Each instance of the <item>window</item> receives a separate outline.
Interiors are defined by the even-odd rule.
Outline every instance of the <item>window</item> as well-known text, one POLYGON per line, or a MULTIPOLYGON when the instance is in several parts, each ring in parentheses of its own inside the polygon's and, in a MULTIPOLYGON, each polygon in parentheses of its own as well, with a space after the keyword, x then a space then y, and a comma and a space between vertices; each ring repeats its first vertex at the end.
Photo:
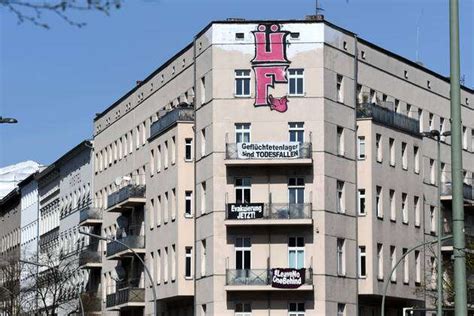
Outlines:
POLYGON ((366 276, 366 247, 364 246, 359 246, 358 253, 358 267, 359 269, 358 274, 360 278, 365 278, 366 276))
POLYGON ((358 214, 361 215, 366 215, 365 199, 366 197, 365 193, 365 189, 359 189, 358 192, 358 214))
POLYGON ((412 113, 412 106, 409 104, 407 104, 407 116, 411 118, 413 116, 412 113))
POLYGON ((345 240, 343 239, 338 238, 337 241, 337 272, 339 276, 344 276, 346 271, 345 268, 345 240))
POLYGON ((155 218, 154 220, 155 212, 155 203, 153 198, 151 199, 150 200, 150 208, 148 212, 149 216, 149 223, 150 229, 154 228, 155 222, 154 224, 155 218))
POLYGON ((389 143, 390 161, 390 166, 395 166, 395 150, 394 139, 390 138, 389 138, 389 143))
POLYGON ((344 213, 345 211, 345 201, 344 186, 344 182, 342 181, 337 181, 337 212, 340 213, 344 213))
POLYGON ((176 160, 176 140, 174 135, 171 140, 171 164, 175 164, 176 160))
POLYGON ((471 132, 471 151, 473 151, 474 153, 474 129, 472 129, 471 132))
POLYGON ((303 95, 304 93, 304 70, 302 69, 289 69, 288 72, 289 85, 288 86, 289 89, 288 94, 291 95, 303 95))
POLYGON ((156 168, 157 170, 155 171, 160 172, 161 170, 161 159, 162 161, 161 152, 161 145, 158 145, 157 154, 157 159, 156 168))
POLYGON ((392 221, 396 221, 396 203, 395 192, 394 190, 390 190, 389 193, 390 212, 390 220, 392 221))
POLYGON ((419 127, 419 131, 420 133, 424 131, 423 120, 423 110, 419 108, 418 111, 419 127))
POLYGON ((136 138, 136 149, 138 150, 140 146, 140 126, 139 124, 136 128, 136 134, 135 132, 136 136, 135 134, 136 138))
POLYGON ((415 146, 414 147, 414 172, 417 174, 421 173, 420 172, 420 160, 419 147, 415 146))
POLYGON ((186 247, 185 250, 185 278, 188 279, 192 278, 192 247, 186 247))
POLYGON ((432 159, 429 160, 430 172, 430 184, 435 184, 436 182, 436 178, 435 161, 432 159))
POLYGON ((170 209, 169 195, 168 192, 165 192, 164 199, 164 205, 163 210, 164 214, 163 219, 165 224, 167 223, 169 219, 170 209))
POLYGON ((155 154, 154 149, 151 149, 150 154, 150 174, 152 177, 155 171, 154 168, 155 170, 155 154))
POLYGON ((201 128, 201 156, 205 156, 206 154, 206 132, 204 127, 202 130, 201 128))
POLYGON ((235 124, 235 137, 236 143, 247 143, 251 141, 251 138, 250 123, 239 123, 235 124))
POLYGON ((377 94, 375 90, 371 89, 370 90, 370 102, 373 103, 377 103, 377 94))
POLYGON ((163 156, 164 162, 164 169, 167 169, 168 167, 168 159, 169 155, 168 146, 168 141, 165 141, 164 144, 164 158, 163 156))
POLYGON ((407 144, 403 142, 402 143, 402 167, 404 170, 408 170, 408 166, 407 149, 407 144))
POLYGON ((289 237, 288 244, 288 263, 289 268, 291 268, 300 269, 305 267, 305 244, 304 237, 289 237))
POLYGON ((437 233, 436 232, 436 219, 435 208, 434 206, 430 206, 430 232, 433 234, 437 233))
POLYGON ((164 250, 164 272, 163 270, 164 276, 164 282, 166 283, 168 282, 169 274, 169 258, 168 247, 165 247, 164 250))
POLYGON ((402 221, 404 224, 408 224, 409 221, 408 216, 407 196, 407 194, 406 193, 402 193, 402 221))
MULTIPOLYGON (((403 280, 404 284, 409 284, 409 257, 410 256, 406 255, 403 260, 403 272, 404 276, 403 280)), ((402 252, 404 256, 407 252, 407 249, 405 248, 404 249, 403 247, 402 252)))
POLYGON ((429 125, 429 129, 432 130, 434 129, 434 115, 431 113, 429 113, 429 119, 428 123, 429 125))
POLYGON ((201 214, 205 214, 206 212, 206 182, 202 182, 201 185, 201 214))
POLYGON ((288 192, 289 204, 300 204, 304 203, 304 189, 305 185, 304 178, 298 178, 300 177, 296 178, 289 178, 288 183, 288 192))
POLYGON ((185 217, 192 217, 192 191, 185 191, 185 217))
POLYGON ((358 144, 357 148, 358 158, 359 160, 363 160, 366 158, 365 149, 365 136, 358 136, 358 144))
POLYGON ((305 316, 305 304, 303 303, 295 303, 291 302, 293 303, 289 303, 288 312, 288 316, 305 316))
POLYGON ((206 316, 207 314, 207 308, 206 304, 202 304, 201 306, 201 310, 200 312, 201 316, 206 316))
MULTIPOLYGON (((251 239, 248 237, 237 237, 235 240, 235 257, 236 261, 235 264, 236 270, 247 270, 251 269, 251 239)), ((240 276, 244 278, 244 275, 240 276)))
POLYGON ((234 316, 251 316, 252 314, 251 304, 249 303, 236 303, 234 313, 235 311, 234 316))
POLYGON ((382 138, 380 134, 376 134, 376 147, 375 145, 376 149, 376 158, 377 162, 382 162, 383 158, 382 153, 382 138))
POLYGON ((437 273, 436 260, 434 257, 430 257, 430 261, 431 275, 431 279, 432 289, 434 290, 436 289, 437 277, 437 273))
POLYGON ((384 276, 383 271, 383 245, 379 243, 377 245, 377 279, 379 280, 383 280, 384 276))
POLYGON ((382 193, 382 189, 380 186, 376 186, 376 196, 375 200, 376 216, 381 219, 383 218, 383 208, 382 193))
POLYGON ((399 113, 400 107, 400 101, 397 99, 395 99, 394 108, 394 112, 399 113))
POLYGON ((200 86, 201 98, 201 105, 205 103, 206 101, 206 84, 205 77, 202 77, 200 81, 200 86))
POLYGON ((345 316, 345 313, 346 305, 342 303, 338 303, 337 306, 337 316, 345 316))
POLYGON ((440 136, 440 140, 443 141, 445 140, 445 136, 442 135, 442 134, 445 130, 445 119, 442 117, 440 117, 439 128, 440 136))
POLYGON ((292 142, 300 142, 300 143, 304 142, 304 123, 300 122, 290 122, 289 124, 288 122, 289 130, 289 141, 292 142))
POLYGON ((421 282, 421 262, 420 251, 416 250, 415 250, 415 282, 416 284, 420 284, 421 282))
POLYGON ((415 227, 420 227, 420 216, 421 212, 420 199, 418 196, 414 196, 414 200, 415 216, 415 227))
POLYGON ((176 190, 174 187, 171 192, 171 219, 173 222, 176 218, 177 201, 176 194, 176 190))
MULTIPOLYGON (((391 268, 392 270, 395 266, 397 261, 396 256, 396 250, 395 246, 390 246, 390 256, 391 268)), ((391 282, 396 282, 397 277, 396 272, 397 271, 394 271, 391 276, 391 282)))
POLYGON ((344 101, 343 76, 338 74, 337 75, 336 89, 337 93, 337 101, 343 103, 344 101))
POLYGON ((337 155, 342 156, 344 155, 344 129, 341 127, 337 127, 337 138, 336 142, 337 146, 337 155))
POLYGON ((193 152, 192 143, 192 139, 190 138, 186 138, 185 141, 185 161, 191 161, 192 159, 192 150, 193 152))
POLYGON ((236 203, 239 204, 243 204, 250 203, 251 201, 251 179, 247 177, 245 178, 236 178, 235 183, 235 187, 236 203))
POLYGON ((250 74, 250 70, 235 70, 235 92, 234 92, 236 96, 250 96, 250 81, 251 79, 250 74))
POLYGON ((201 242, 201 275, 202 277, 206 275, 206 266, 207 260, 206 261, 207 254, 206 245, 206 241, 204 238, 201 242))
POLYGON ((466 126, 463 126, 462 131, 463 131, 462 146, 463 149, 466 150, 468 149, 468 130, 466 126))

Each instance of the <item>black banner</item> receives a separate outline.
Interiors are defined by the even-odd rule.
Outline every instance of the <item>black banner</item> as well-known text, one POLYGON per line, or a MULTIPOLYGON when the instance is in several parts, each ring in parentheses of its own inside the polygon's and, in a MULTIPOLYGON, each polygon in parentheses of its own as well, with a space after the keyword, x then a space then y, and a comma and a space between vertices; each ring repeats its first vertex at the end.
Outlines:
POLYGON ((263 218, 264 203, 231 203, 227 205, 227 219, 236 219, 240 220, 253 219, 263 218))
POLYGON ((272 271, 272 278, 271 283, 272 287, 277 288, 285 288, 287 289, 298 288, 305 283, 305 268, 300 269, 288 268, 273 268, 272 271))

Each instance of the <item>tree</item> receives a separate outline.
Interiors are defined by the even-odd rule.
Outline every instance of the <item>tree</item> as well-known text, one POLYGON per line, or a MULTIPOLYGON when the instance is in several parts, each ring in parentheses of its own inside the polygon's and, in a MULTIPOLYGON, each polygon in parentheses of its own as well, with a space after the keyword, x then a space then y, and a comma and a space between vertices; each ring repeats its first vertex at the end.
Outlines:
POLYGON ((10 254, 1 254, 0 257, 0 314, 3 315, 13 316, 20 315, 22 299, 22 293, 20 287, 20 280, 22 265, 18 260, 20 255, 10 254))
POLYGON ((50 14, 55 15, 67 23, 74 26, 81 27, 87 25, 83 22, 79 22, 69 16, 72 12, 92 11, 101 12, 107 15, 113 10, 121 7, 123 0, 45 0, 41 1, 35 0, 0 0, 0 5, 12 13, 17 17, 19 23, 28 22, 33 23, 34 25, 48 29, 50 25, 44 21, 44 15, 50 14))

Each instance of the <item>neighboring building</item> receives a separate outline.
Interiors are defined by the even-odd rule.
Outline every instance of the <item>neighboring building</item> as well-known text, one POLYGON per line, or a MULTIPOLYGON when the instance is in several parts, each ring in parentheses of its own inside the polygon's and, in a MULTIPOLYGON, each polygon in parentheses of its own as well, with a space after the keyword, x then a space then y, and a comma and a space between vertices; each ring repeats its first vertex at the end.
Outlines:
MULTIPOLYGON (((155 280, 160 315, 190 314, 205 315, 355 315, 357 301, 361 315, 379 314, 383 283, 393 265, 411 246, 436 237, 435 221, 437 214, 435 173, 436 145, 433 140, 422 138, 420 132, 434 129, 449 130, 449 80, 438 74, 355 36, 350 32, 320 19, 300 21, 214 21, 196 35, 194 41, 94 119, 95 176, 94 181, 95 207, 104 208, 102 234, 128 244, 145 260, 155 280), (360 55, 353 58, 356 44, 360 55), (356 59, 359 73, 354 74, 356 59)), ((152 291, 140 262, 125 248, 109 241, 102 261, 103 308, 107 313, 148 314, 152 311, 152 291)), ((402 307, 433 305, 428 293, 436 274, 433 256, 425 247, 408 256, 391 280, 388 295, 388 315, 399 314, 402 307)), ((474 163, 474 138, 473 91, 464 87, 461 92, 464 142, 463 158, 466 183, 466 207, 473 206, 471 181, 474 163)), ((443 194, 446 228, 450 225, 449 152, 450 138, 442 142, 443 194)), ((471 226, 472 220, 468 214, 465 221, 471 226)))
POLYGON ((17 187, 18 183, 27 177, 31 174, 39 170, 40 166, 37 162, 31 161, 26 161, 0 168, 0 199, 7 194, 12 190, 17 187))

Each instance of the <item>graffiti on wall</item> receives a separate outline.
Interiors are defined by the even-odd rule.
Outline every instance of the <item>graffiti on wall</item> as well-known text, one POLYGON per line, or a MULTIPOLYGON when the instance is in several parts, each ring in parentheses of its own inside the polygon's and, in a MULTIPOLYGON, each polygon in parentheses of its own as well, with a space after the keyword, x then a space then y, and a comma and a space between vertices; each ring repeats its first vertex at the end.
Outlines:
POLYGON ((269 93, 269 88, 274 88, 275 84, 286 83, 288 82, 286 71, 290 63, 286 55, 286 38, 290 32, 281 30, 280 26, 276 24, 261 24, 257 26, 257 31, 253 31, 255 42, 255 56, 251 62, 254 70, 256 87, 255 91, 255 106, 270 106, 271 109, 279 112, 286 112, 288 105, 288 99, 286 95, 278 98, 269 93))

